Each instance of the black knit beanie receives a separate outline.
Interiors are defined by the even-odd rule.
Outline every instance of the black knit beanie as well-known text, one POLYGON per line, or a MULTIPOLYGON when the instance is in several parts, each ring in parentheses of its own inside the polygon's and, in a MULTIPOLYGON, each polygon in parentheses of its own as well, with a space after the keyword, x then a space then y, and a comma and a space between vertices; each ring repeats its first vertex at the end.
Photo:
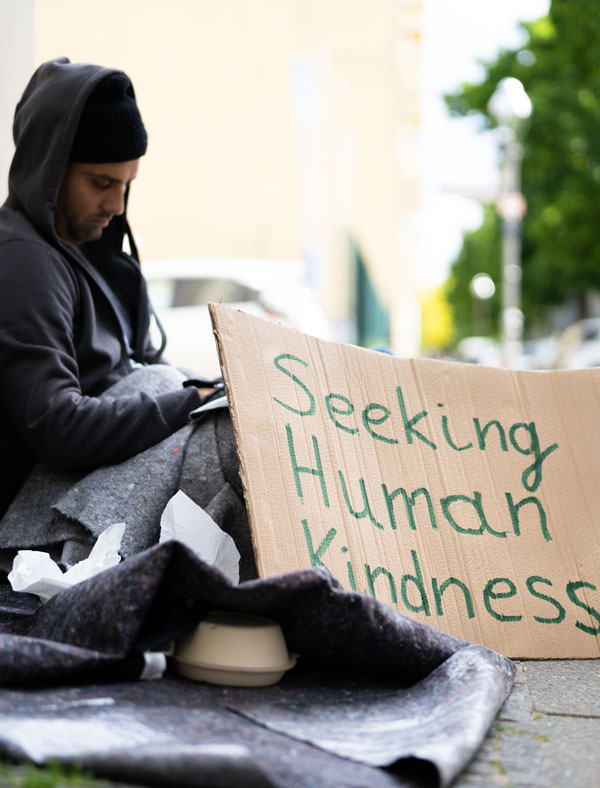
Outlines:
POLYGON ((70 156, 70 161, 77 162, 104 163, 128 161, 138 159, 147 151, 147 135, 135 99, 133 88, 126 74, 118 73, 105 78, 93 90, 84 106, 70 156))

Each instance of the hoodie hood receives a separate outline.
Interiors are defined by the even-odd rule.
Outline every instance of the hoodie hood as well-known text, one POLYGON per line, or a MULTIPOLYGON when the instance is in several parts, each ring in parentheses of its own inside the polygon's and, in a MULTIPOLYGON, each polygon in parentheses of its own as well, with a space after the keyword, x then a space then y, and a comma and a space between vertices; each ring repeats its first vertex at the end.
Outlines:
MULTIPOLYGON (((91 64, 73 63, 62 57, 44 63, 36 70, 17 105, 14 118, 13 135, 16 148, 9 174, 9 202, 15 202, 42 235, 56 244, 59 240, 53 227, 58 195, 69 159, 75 135, 83 108, 91 92, 102 79, 121 71, 91 64)), ((126 226, 123 218, 119 223, 121 239, 126 226)))
MULTIPOLYGON (((16 217, 23 215, 44 240, 61 253, 70 264, 83 271, 88 279, 92 280, 110 303, 117 317, 120 312, 114 298, 119 298, 129 312, 135 335, 134 355, 137 360, 146 359, 145 351, 150 309, 145 282, 140 270, 137 249, 125 213, 113 217, 99 239, 79 246, 67 242, 57 235, 54 223, 59 191, 62 184, 83 109, 91 93, 100 81, 113 74, 124 74, 119 70, 86 63, 74 64, 64 57, 44 62, 32 76, 15 111, 13 134, 16 148, 9 174, 9 192, 4 223, 0 222, 0 236, 16 238, 23 229, 16 217), (132 255, 123 253, 123 238, 127 234, 132 255), (15 234, 17 224, 22 228, 15 234)), ((160 356, 166 341, 161 329, 162 345, 155 355, 160 356)), ((125 207, 128 199, 128 189, 125 195, 125 207)))

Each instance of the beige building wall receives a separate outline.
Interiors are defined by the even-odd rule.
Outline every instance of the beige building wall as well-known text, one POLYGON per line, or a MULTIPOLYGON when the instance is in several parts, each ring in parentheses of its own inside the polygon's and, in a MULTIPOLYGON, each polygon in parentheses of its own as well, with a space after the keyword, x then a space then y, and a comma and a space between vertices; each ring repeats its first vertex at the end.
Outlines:
POLYGON ((15 107, 35 66, 34 43, 34 0, 21 0, 17 3, 12 0, 0 0, 0 205, 4 202, 8 187, 8 175, 14 149, 12 134, 13 119, 15 107))
POLYGON ((417 352, 418 320, 413 317, 417 252, 411 234, 411 219, 418 206, 419 181, 418 150, 420 83, 420 0, 187 0, 102 0, 35 0, 35 63, 60 55, 122 68, 131 76, 149 134, 149 150, 132 193, 130 213, 143 258, 201 255, 307 259, 307 282, 315 291, 340 339, 353 341, 351 326, 353 275, 348 263, 347 234, 351 233, 360 246, 384 304, 392 310, 395 350, 409 355, 417 352))

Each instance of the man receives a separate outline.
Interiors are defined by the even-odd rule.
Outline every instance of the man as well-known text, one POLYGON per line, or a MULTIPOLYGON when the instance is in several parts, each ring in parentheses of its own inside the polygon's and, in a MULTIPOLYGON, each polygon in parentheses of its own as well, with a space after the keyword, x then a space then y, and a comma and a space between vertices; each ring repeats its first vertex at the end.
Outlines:
MULTIPOLYGON (((16 109, 14 123, 15 152, 9 175, 9 195, 0 212, 0 440, 4 470, 0 480, 0 518, 21 488, 37 460, 53 471, 71 471, 80 477, 90 470, 120 462, 149 449, 188 424, 190 412, 200 405, 208 389, 195 387, 198 381, 183 381, 152 394, 141 390, 114 397, 101 394, 145 365, 166 363, 149 339, 150 306, 126 212, 129 191, 147 146, 147 137, 130 80, 123 72, 88 64, 72 64, 64 57, 42 64, 33 75, 16 109), (131 254, 122 251, 127 237, 131 254)), ((8 526, 3 521, 0 525, 0 549, 13 544, 7 537, 8 526)))

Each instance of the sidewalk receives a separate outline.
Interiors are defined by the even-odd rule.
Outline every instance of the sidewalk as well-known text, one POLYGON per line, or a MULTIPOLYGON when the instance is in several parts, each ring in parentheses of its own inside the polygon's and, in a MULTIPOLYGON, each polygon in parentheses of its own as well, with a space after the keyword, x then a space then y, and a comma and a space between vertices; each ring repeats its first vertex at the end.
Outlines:
POLYGON ((600 659, 587 660, 530 660, 517 662, 518 670, 513 690, 500 712, 484 744, 469 768, 456 782, 454 788, 497 788, 501 786, 516 788, 597 788, 600 784, 600 659))

